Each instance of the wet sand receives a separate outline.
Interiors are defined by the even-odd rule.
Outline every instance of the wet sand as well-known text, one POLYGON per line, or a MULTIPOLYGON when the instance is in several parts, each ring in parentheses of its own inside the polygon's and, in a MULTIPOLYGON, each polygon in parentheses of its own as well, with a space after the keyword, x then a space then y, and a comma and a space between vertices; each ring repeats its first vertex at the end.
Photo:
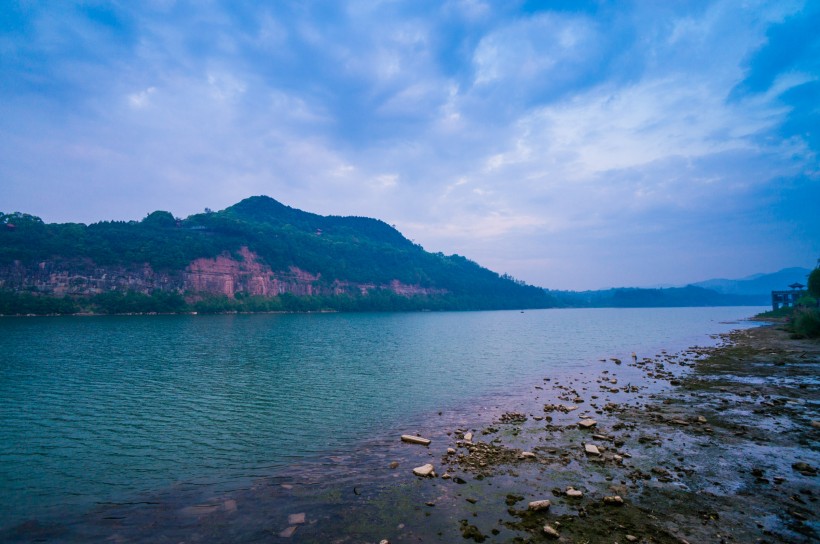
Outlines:
POLYGON ((74 524, 46 525, 30 522, 0 536, 0 540, 12 542, 374 542, 650 542, 663 543, 750 542, 817 543, 820 446, 820 341, 794 340, 776 325, 727 334, 719 347, 596 361, 593 373, 560 379, 549 376, 501 405, 478 407, 474 413, 441 414, 412 429, 397 429, 394 441, 369 443, 350 455, 335 456, 290 475, 286 471, 229 495, 209 496, 174 490, 143 497, 130 504, 104 505, 74 524), (433 440, 430 447, 399 442, 399 434, 419 433, 433 440), (416 477, 411 470, 428 463, 434 465, 435 477, 416 477), (537 511, 527 507, 531 501, 550 500, 550 505, 537 511))

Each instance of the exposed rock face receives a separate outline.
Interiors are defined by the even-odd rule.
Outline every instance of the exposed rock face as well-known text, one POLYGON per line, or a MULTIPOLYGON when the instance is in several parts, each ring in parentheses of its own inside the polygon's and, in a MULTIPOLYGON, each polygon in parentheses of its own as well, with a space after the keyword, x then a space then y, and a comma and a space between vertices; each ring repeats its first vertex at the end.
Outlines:
POLYGON ((87 296, 115 290, 149 293, 157 290, 187 293, 232 296, 241 293, 246 295, 270 297, 286 293, 299 296, 343 294, 347 293, 364 294, 376 289, 388 289, 402 296, 442 294, 447 291, 413 285, 407 285, 395 280, 386 285, 354 283, 335 279, 327 280, 316 274, 293 267, 285 271, 274 271, 244 246, 235 256, 226 254, 213 258, 202 258, 194 260, 183 270, 155 272, 148 264, 129 266, 100 266, 88 260, 68 261, 45 261, 30 266, 17 261, 9 265, 0 265, 0 289, 29 290, 55 296, 74 295, 87 296))

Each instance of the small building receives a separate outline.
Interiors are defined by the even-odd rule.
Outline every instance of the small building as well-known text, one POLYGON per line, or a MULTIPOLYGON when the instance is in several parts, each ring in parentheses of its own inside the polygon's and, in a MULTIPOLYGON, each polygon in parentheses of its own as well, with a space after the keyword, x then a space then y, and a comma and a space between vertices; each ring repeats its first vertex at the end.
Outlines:
POLYGON ((807 294, 804 284, 794 283, 788 286, 792 289, 789 291, 771 291, 772 303, 772 310, 775 311, 784 307, 794 307, 798 300, 807 294))

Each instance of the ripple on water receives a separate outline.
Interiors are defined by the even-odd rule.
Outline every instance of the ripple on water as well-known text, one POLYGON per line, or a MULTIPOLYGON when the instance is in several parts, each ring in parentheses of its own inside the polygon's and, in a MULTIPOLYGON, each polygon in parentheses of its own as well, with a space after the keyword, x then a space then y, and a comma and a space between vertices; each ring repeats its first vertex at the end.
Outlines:
POLYGON ((691 308, 638 310, 554 310, 519 312, 218 316, 146 316, 83 318, 0 318, 0 418, 0 492, 6 506, 0 512, 0 528, 34 517, 44 519, 74 516, 98 502, 126 502, 134 495, 181 485, 212 486, 216 489, 243 488, 251 478, 355 449, 356 445, 418 422, 421 415, 444 409, 460 409, 464 422, 475 416, 475 399, 505 392, 518 385, 536 383, 545 375, 556 377, 591 370, 598 373, 600 357, 628 358, 632 351, 649 354, 663 347, 672 350, 695 344, 710 344, 709 335, 738 327, 719 324, 755 313, 751 308, 691 308))

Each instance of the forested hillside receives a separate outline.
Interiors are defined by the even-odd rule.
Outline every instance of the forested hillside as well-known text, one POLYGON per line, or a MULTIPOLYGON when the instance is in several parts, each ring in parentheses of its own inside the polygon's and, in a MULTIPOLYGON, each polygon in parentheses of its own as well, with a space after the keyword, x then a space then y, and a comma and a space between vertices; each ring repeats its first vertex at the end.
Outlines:
POLYGON ((553 299, 542 290, 497 274, 461 256, 427 252, 381 220, 362 217, 323 216, 291 208, 265 196, 250 197, 222 211, 201 213, 179 220, 169 212, 155 211, 140 221, 107 221, 91 224, 47 224, 36 217, 22 213, 0 214, 0 313, 69 313, 85 310, 108 312, 150 311, 472 309, 551 307, 553 299))

